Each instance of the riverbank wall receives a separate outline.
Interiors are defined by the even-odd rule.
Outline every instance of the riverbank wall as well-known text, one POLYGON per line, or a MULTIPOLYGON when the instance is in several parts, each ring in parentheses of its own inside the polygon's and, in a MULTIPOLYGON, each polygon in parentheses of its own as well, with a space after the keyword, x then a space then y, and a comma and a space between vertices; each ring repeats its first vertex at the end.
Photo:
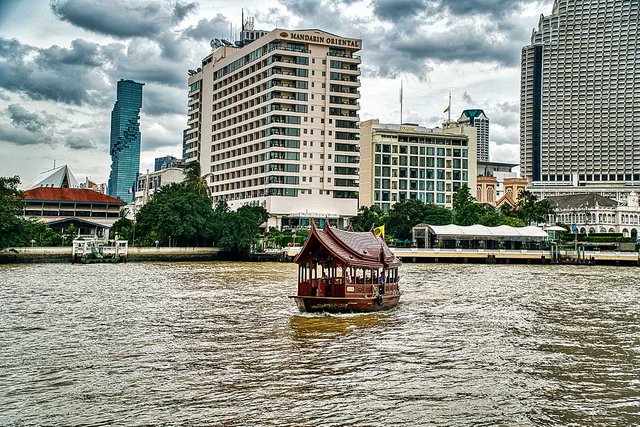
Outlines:
MULTIPOLYGON (((154 261, 209 261, 217 259, 219 248, 207 247, 128 247, 127 262, 154 261)), ((64 262, 72 263, 72 247, 22 247, 20 248, 10 248, 0 251, 0 263, 18 263, 64 262)))

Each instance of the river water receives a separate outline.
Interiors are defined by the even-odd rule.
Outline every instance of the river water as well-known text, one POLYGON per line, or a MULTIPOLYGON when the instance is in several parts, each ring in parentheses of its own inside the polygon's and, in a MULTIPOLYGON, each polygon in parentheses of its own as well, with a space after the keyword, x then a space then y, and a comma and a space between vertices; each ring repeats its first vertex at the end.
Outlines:
POLYGON ((407 264, 401 268, 402 305, 387 313, 355 315, 301 315, 287 296, 295 292, 297 272, 293 263, 214 263, 149 263, 106 265, 49 264, 0 266, 0 425, 324 425, 328 426, 501 425, 640 425, 640 269, 621 267, 407 264))

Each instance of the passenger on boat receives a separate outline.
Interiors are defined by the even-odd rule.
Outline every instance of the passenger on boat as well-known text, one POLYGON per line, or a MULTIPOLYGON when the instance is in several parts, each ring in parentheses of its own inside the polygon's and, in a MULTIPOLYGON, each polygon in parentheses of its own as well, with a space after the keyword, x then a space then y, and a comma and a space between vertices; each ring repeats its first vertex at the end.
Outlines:
POLYGON ((386 281, 384 271, 380 274, 379 279, 379 294, 384 294, 384 289, 386 281))

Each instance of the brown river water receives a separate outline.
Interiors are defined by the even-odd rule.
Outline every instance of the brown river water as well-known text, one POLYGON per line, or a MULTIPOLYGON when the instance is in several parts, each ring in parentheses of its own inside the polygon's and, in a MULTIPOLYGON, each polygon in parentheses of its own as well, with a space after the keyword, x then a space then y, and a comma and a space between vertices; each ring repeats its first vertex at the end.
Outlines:
POLYGON ((401 269, 402 304, 394 310, 378 314, 322 315, 300 314, 289 296, 295 292, 297 272, 293 263, 135 263, 111 265, 40 264, 32 265, 0 265, 0 425, 66 425, 377 426, 590 425, 613 426, 640 425, 640 269, 630 267, 405 264, 401 269))

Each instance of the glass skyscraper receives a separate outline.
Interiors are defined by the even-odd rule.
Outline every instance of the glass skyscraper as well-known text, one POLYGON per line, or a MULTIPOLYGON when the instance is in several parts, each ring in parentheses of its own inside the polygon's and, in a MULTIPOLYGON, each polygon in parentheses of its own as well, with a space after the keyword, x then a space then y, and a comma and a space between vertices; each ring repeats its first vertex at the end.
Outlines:
POLYGON ((538 28, 532 32, 531 44, 522 49, 521 80, 520 125, 521 172, 528 180, 542 184, 586 187, 607 185, 614 186, 637 185, 640 180, 640 71, 638 67, 640 42, 640 3, 636 0, 555 0, 551 16, 541 16, 538 28))
POLYGON ((110 146, 110 153, 112 161, 107 193, 128 203, 134 202, 134 187, 139 172, 140 158, 140 145, 141 135, 139 127, 139 116, 142 103, 142 89, 143 83, 138 83, 131 80, 120 80, 117 84, 117 98, 112 112, 110 146))

